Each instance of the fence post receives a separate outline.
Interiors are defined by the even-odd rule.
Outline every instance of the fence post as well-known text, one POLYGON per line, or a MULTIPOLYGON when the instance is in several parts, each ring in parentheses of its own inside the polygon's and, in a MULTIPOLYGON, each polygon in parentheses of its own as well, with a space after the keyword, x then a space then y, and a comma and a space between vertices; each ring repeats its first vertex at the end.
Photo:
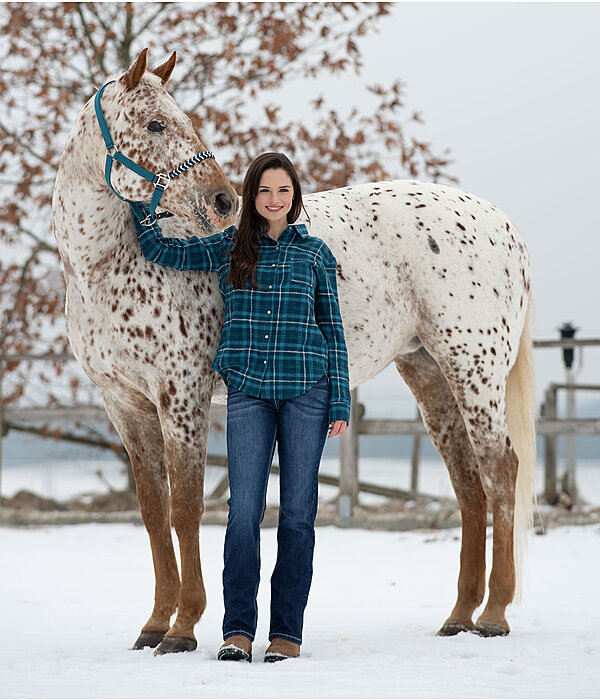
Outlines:
MULTIPOLYGON (((413 438, 413 444, 411 456, 411 483, 410 490, 412 495, 415 496, 418 492, 418 475, 421 455, 422 435, 415 435, 413 438)), ((416 419, 421 421, 422 419, 418 405, 416 419)))
MULTIPOLYGON (((576 468, 576 434, 568 434, 565 436, 566 446, 566 467, 562 482, 562 490, 574 499, 578 496, 575 476, 576 468)), ((571 385, 566 390, 566 418, 571 420, 575 418, 575 391, 573 387, 574 379, 572 369, 567 369, 567 385, 571 385)))
MULTIPOLYGON (((544 468, 545 472, 544 483, 544 493, 546 501, 549 505, 555 505, 558 499, 557 492, 557 436, 548 434, 544 438, 544 468)), ((542 414, 545 419, 556 419, 557 415, 557 387, 551 383, 545 393, 544 402, 542 408, 542 414)))
POLYGON ((340 437, 339 451, 340 457, 340 491, 338 503, 338 511, 341 527, 350 527, 352 512, 358 501, 358 456, 359 424, 362 414, 358 402, 357 390, 353 389, 351 393, 351 405, 350 422, 348 428, 340 437))

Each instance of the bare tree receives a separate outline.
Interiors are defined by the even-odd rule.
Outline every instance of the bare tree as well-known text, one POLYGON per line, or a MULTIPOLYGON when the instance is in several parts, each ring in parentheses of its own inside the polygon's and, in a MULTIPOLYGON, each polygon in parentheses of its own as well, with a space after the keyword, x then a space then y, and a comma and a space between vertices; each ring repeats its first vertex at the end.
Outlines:
MULTIPOLYGON (((296 119, 284 118, 280 105, 268 103, 268 96, 289 81, 335 74, 360 76, 362 58, 357 39, 376 28, 389 12, 389 3, 62 3, 3 3, 0 7, 0 188, 0 355, 38 350, 63 352, 69 349, 62 322, 64 291, 58 258, 50 230, 50 205, 54 177, 67 134, 81 106, 110 75, 126 69, 146 45, 157 63, 177 49, 179 64, 169 87, 177 102, 188 112, 204 141, 217 151, 223 170, 238 187, 248 163, 257 153, 267 150, 285 151, 297 164, 309 191, 399 176, 453 180, 445 171, 449 161, 410 134, 411 125, 420 121, 419 115, 406 109, 401 84, 368 87, 376 102, 372 112, 355 109, 343 116, 321 96, 315 96, 296 119)), ((61 364, 36 372, 27 362, 3 366, 11 388, 3 401, 13 404, 27 395, 27 387, 45 387, 46 400, 63 401, 67 398, 53 390, 57 375, 66 374, 61 364)), ((72 368, 64 381, 75 402, 82 389, 81 374, 72 368)))

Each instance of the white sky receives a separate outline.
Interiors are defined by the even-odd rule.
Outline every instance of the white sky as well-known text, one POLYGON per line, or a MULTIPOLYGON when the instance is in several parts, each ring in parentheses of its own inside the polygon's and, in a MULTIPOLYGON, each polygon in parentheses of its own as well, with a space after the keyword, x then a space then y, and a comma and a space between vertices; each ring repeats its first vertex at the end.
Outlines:
MULTIPOLYGON (((459 186, 501 206, 519 228, 531 254, 536 312, 536 339, 558 337, 557 327, 568 320, 579 328, 579 337, 600 337, 599 290, 600 243, 599 172, 600 164, 600 39, 600 3, 460 3, 398 2, 389 17, 382 19, 379 32, 359 41, 365 64, 360 81, 353 77, 322 79, 308 89, 310 94, 323 93, 339 108, 369 99, 360 92, 358 83, 388 85, 398 78, 404 82, 407 111, 419 110, 425 121, 424 127, 410 127, 417 136, 433 144, 436 153, 449 146, 454 162, 449 171, 460 179, 459 186)), ((562 381, 565 375, 559 350, 536 350, 538 395, 549 381, 562 381)), ((578 381, 600 383, 600 349, 586 349, 578 381)), ((300 108, 308 93, 292 83, 283 93, 287 108, 300 108)))
MULTIPOLYGON (((435 153, 450 147, 454 162, 449 171, 460 179, 460 186, 501 206, 519 228, 531 254, 536 312, 535 339, 558 337, 557 327, 568 320, 579 328, 578 337, 600 337, 599 293, 600 233, 599 185, 600 151, 600 39, 600 2, 571 3, 398 2, 380 23, 379 31, 358 40, 365 64, 360 77, 320 78, 316 81, 291 81, 283 90, 267 95, 267 101, 281 106, 289 116, 308 115, 307 100, 321 93, 340 110, 367 105, 372 98, 361 86, 376 83, 387 85, 400 78, 405 85, 406 112, 421 111, 425 126, 410 125, 409 132, 432 144, 435 153)), ((563 381, 564 373, 560 350, 536 350, 536 380, 539 398, 549 381, 563 381)), ((390 367, 361 390, 362 397, 408 396, 408 391, 390 367)), ((600 383, 600 348, 584 350, 577 381, 600 383)), ((599 400, 597 394, 581 394, 581 403, 599 400)))

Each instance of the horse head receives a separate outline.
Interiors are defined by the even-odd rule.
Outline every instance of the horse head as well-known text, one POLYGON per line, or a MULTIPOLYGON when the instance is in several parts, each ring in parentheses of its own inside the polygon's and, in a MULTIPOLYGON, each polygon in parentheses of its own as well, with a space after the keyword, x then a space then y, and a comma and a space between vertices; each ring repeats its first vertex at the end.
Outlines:
MULTIPOLYGON (((162 65, 151 71, 147 71, 147 49, 144 49, 130 68, 118 80, 106 85, 102 95, 101 107, 116 150, 128 159, 151 173, 168 173, 195 155, 207 150, 195 131, 190 119, 179 107, 165 88, 176 63, 176 52, 162 65)), ((214 159, 210 157, 181 174, 164 190, 160 203, 161 208, 195 222, 202 235, 221 230, 234 223, 238 202, 237 194, 214 159)), ((118 195, 128 201, 151 201, 156 186, 115 159, 110 172, 110 184, 118 195)), ((106 151, 102 151, 102 172, 104 171, 106 151)), ((101 134, 99 126, 95 131, 100 142, 101 134)))

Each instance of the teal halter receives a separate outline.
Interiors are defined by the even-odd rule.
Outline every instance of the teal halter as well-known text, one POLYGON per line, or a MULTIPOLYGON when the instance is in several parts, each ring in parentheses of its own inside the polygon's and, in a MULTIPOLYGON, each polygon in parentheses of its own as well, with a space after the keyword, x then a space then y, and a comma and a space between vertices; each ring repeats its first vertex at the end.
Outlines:
POLYGON ((116 81, 109 81, 95 94, 94 105, 97 118, 107 150, 105 166, 105 178, 108 185, 116 196, 129 204, 137 221, 143 226, 150 226, 159 219, 173 215, 167 212, 156 215, 155 212, 164 191, 170 184, 170 180, 176 177, 194 165, 214 156, 213 152, 205 151, 192 157, 167 174, 163 173, 154 174, 132 161, 116 149, 101 107, 101 97, 105 87, 116 81), (154 184, 155 188, 150 204, 149 214, 140 207, 141 203, 125 199, 113 187, 111 181, 111 172, 114 159, 132 171, 154 184))

